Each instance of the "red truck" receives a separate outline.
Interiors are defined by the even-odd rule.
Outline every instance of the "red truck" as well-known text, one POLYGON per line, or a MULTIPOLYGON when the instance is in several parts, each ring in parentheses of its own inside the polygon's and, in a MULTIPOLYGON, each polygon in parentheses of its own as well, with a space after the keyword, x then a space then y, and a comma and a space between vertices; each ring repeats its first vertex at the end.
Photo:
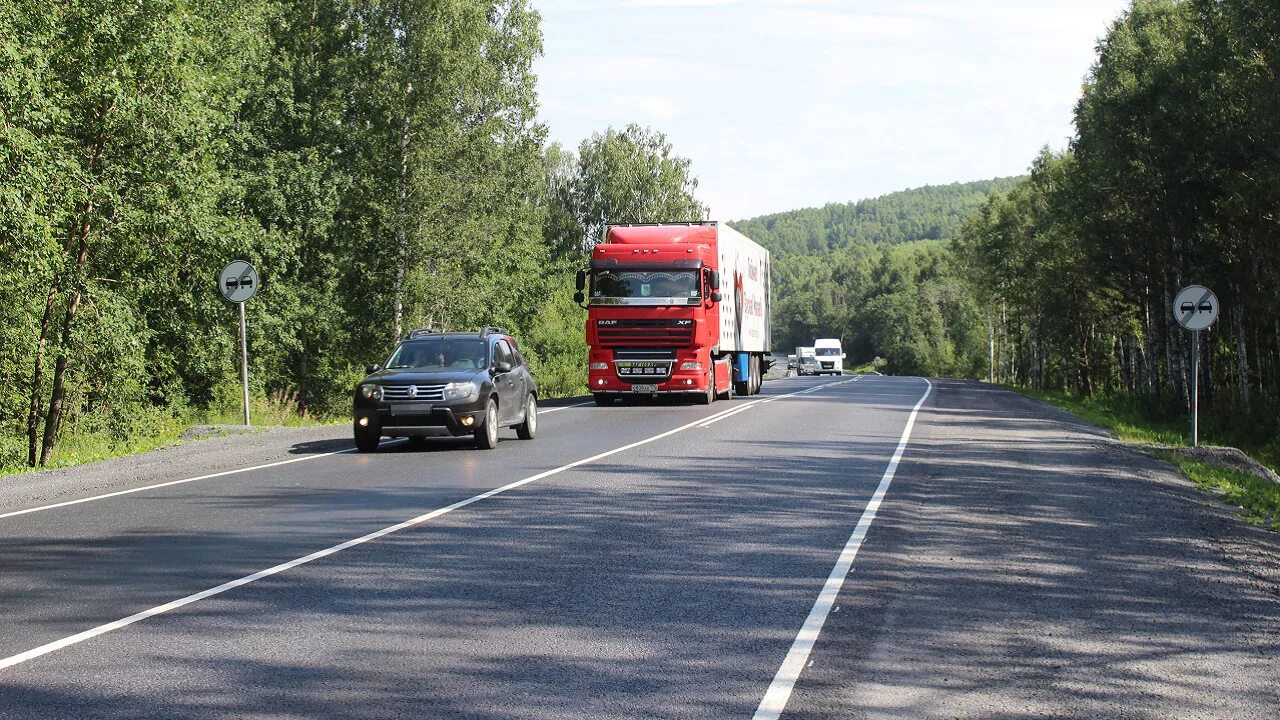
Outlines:
POLYGON ((576 302, 587 303, 586 341, 590 345, 588 383, 598 406, 625 396, 684 395, 707 405, 719 397, 758 394, 770 351, 770 257, 768 251, 725 224, 709 222, 608 225, 603 241, 592 250, 590 270, 578 272, 576 302))

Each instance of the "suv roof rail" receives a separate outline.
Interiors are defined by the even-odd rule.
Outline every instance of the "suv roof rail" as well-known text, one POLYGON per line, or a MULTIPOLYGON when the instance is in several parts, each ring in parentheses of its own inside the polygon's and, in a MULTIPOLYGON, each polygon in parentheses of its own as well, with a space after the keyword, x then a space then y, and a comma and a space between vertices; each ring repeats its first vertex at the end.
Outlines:
POLYGON ((420 328, 411 330, 408 336, 410 339, 422 336, 434 334, 439 334, 438 330, 434 328, 420 328))
POLYGON ((502 328, 495 326, 485 326, 479 331, 482 336, 486 336, 490 334, 498 334, 507 335, 508 333, 502 328))

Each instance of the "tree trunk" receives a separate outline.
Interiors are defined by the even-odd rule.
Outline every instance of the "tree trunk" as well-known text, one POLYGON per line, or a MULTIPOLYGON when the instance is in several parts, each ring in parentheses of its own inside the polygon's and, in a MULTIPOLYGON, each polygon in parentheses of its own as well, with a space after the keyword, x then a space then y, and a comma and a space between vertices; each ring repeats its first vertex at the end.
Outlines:
MULTIPOLYGON (((400 168, 398 178, 398 187, 396 228, 396 252, 397 262, 394 292, 394 319, 393 323, 394 335, 393 340, 398 341, 403 335, 404 305, 404 287, 407 263, 409 254, 406 245, 406 231, 405 226, 408 189, 408 148, 410 140, 408 110, 402 116, 399 149, 400 168)), ((411 85, 406 94, 413 91, 411 85)))
POLYGON ((49 408, 46 417, 39 461, 39 465, 46 466, 55 446, 58 431, 64 412, 65 378, 72 328, 82 295, 83 269, 88 253, 88 239, 91 229, 90 217, 93 211, 93 204, 91 200, 86 205, 78 231, 78 249, 75 263, 71 270, 74 290, 68 301, 62 328, 58 355, 55 365, 49 408))
POLYGON ((51 282, 36 344, 34 364, 30 389, 30 400, 27 420, 28 442, 28 466, 35 467, 38 460, 39 425, 44 365, 44 358, 53 311, 59 288, 57 276, 51 282))
POLYGON ((1243 411, 1247 412, 1250 404, 1250 394, 1248 364, 1243 313, 1242 309, 1237 308, 1234 313, 1236 324, 1237 356, 1237 370, 1241 407, 1243 411))

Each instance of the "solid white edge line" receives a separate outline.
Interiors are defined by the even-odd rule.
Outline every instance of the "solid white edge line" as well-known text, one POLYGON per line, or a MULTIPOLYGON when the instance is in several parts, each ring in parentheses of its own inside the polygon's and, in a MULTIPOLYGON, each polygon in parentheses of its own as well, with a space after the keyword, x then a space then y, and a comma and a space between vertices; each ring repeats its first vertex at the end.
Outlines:
POLYGON ((587 402, 579 403, 571 405, 549 408, 539 408, 537 412, 541 415, 549 414, 563 410, 593 405, 595 401, 589 401, 587 402))
MULTIPOLYGON (((0 520, 8 518, 111 498, 134 493, 247 472, 259 470, 341 454, 355 452, 355 447, 342 450, 247 467, 149 485, 83 498, 4 513, 0 513, 0 520)), ((566 406, 538 410, 541 415, 550 414, 562 410, 592 405, 593 401, 566 406)))
POLYGON ((729 411, 716 415, 712 419, 702 422, 699 427, 704 428, 723 420, 743 412, 764 401, 762 400, 756 400, 737 407, 729 411))
POLYGON ((248 467, 240 468, 194 477, 164 482, 67 501, 0 514, 0 519, 12 517, 116 497, 140 492, 209 479, 318 459, 335 455, 354 452, 357 448, 348 448, 342 450, 296 458, 248 467))
POLYGON ((919 411, 931 393, 932 383, 923 377, 928 386, 911 412, 897 447, 872 497, 868 503, 801 628, 758 707, 752 720, 777 720, 785 709, 795 685, 808 660, 809 655, 839 594, 864 539, 889 488, 908 443, 919 411))
MULTIPOLYGON (((534 482, 656 441, 695 427, 707 419, 704 418, 644 439, 519 480, 402 522, 222 584, 142 611, 120 619, 83 631, 0 660, 0 670, 5 669, 128 626, 143 620, 171 611, 350 548, 427 522, 461 508, 534 482)), ((736 406, 711 417, 716 417, 742 409, 736 406)))

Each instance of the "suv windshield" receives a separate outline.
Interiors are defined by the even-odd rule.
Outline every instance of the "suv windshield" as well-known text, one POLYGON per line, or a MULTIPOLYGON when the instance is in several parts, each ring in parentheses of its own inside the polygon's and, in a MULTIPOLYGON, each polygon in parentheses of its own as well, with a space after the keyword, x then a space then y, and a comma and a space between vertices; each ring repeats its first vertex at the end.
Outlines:
POLYGON ((701 303, 700 273, 694 270, 634 271, 613 271, 597 270, 593 275, 591 297, 592 304, 637 305, 697 305, 701 303))
POLYGON ((480 339, 452 338, 425 338, 404 342, 395 349, 386 365, 387 369, 403 369, 442 370, 446 369, 467 370, 485 369, 489 366, 486 342, 480 339))
POLYGON ((819 348, 815 351, 817 356, 836 356, 840 354, 840 348, 819 348))

